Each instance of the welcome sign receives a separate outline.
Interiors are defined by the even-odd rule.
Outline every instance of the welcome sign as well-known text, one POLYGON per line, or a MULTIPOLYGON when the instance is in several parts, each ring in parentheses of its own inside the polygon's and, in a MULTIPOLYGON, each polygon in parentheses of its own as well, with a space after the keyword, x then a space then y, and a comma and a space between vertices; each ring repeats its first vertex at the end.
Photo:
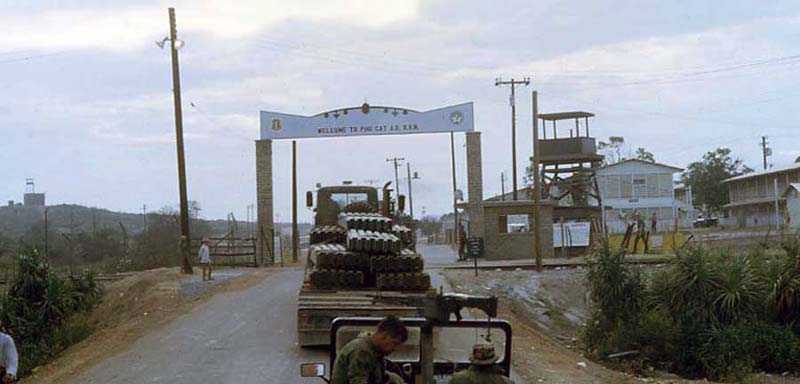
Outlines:
POLYGON ((421 112, 399 107, 379 106, 371 106, 365 103, 361 106, 330 111, 311 116, 305 116, 266 111, 260 111, 260 139, 282 139, 388 135, 397 134, 412 134, 474 131, 473 103, 471 102, 421 112))

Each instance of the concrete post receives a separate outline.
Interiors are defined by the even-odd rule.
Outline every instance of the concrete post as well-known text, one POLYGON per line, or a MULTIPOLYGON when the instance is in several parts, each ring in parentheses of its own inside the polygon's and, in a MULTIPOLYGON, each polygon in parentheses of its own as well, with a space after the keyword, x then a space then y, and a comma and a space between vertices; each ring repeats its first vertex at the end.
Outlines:
POLYGON ((481 140, 480 132, 466 132, 467 156, 468 199, 469 231, 468 235, 472 237, 485 237, 484 215, 483 208, 482 169, 481 140))
POLYGON ((256 247, 257 257, 260 263, 272 265, 274 262, 274 230, 273 207, 272 164, 272 140, 256 140, 256 179, 257 195, 256 197, 257 209, 256 247))

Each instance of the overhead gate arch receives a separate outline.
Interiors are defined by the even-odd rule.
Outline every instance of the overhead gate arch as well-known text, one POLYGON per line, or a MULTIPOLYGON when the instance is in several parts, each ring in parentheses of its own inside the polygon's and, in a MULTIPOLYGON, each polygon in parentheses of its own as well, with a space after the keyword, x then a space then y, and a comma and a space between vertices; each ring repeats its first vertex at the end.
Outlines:
MULTIPOLYGON (((274 208, 272 142, 276 140, 311 138, 332 138, 337 137, 448 133, 465 133, 467 148, 467 211, 470 219, 469 236, 483 237, 484 231, 482 200, 483 194, 480 132, 474 130, 473 102, 469 102, 426 111, 416 111, 408 108, 385 106, 371 106, 366 103, 360 106, 333 110, 310 116, 305 116, 267 111, 260 111, 260 134, 256 144, 257 239, 256 250, 259 260, 266 265, 274 262, 274 208)), ((293 215, 296 219, 296 191, 293 200, 293 215)), ((296 180, 296 169, 293 165, 293 180, 296 180)), ((293 233, 293 241, 297 241, 297 233, 293 233)))

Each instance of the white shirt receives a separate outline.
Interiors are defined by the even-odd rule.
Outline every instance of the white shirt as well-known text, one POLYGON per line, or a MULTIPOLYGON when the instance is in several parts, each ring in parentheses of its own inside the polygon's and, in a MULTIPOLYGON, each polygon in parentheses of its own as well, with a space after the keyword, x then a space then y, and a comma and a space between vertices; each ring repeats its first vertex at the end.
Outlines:
POLYGON ((12 338, 7 334, 0 332, 0 366, 5 367, 7 374, 11 374, 15 378, 16 378, 18 366, 18 354, 12 338))
POLYGON ((199 250, 198 256, 199 256, 201 264, 202 263, 210 263, 210 261, 209 248, 207 244, 202 244, 199 250))

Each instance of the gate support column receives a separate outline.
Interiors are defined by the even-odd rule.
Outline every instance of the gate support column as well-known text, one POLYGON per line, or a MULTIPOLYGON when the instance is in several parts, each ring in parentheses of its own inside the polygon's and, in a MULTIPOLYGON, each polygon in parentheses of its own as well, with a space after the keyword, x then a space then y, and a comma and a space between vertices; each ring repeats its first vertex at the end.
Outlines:
POLYGON ((480 132, 475 131, 471 132, 466 132, 468 193, 468 206, 467 210, 469 217, 469 230, 468 235, 472 237, 479 237, 483 238, 485 234, 483 203, 482 172, 481 138, 480 132))
POLYGON ((257 260, 262 264, 272 265, 275 261, 274 256, 274 230, 273 207, 272 162, 272 140, 256 140, 256 193, 257 215, 256 244, 257 260))

